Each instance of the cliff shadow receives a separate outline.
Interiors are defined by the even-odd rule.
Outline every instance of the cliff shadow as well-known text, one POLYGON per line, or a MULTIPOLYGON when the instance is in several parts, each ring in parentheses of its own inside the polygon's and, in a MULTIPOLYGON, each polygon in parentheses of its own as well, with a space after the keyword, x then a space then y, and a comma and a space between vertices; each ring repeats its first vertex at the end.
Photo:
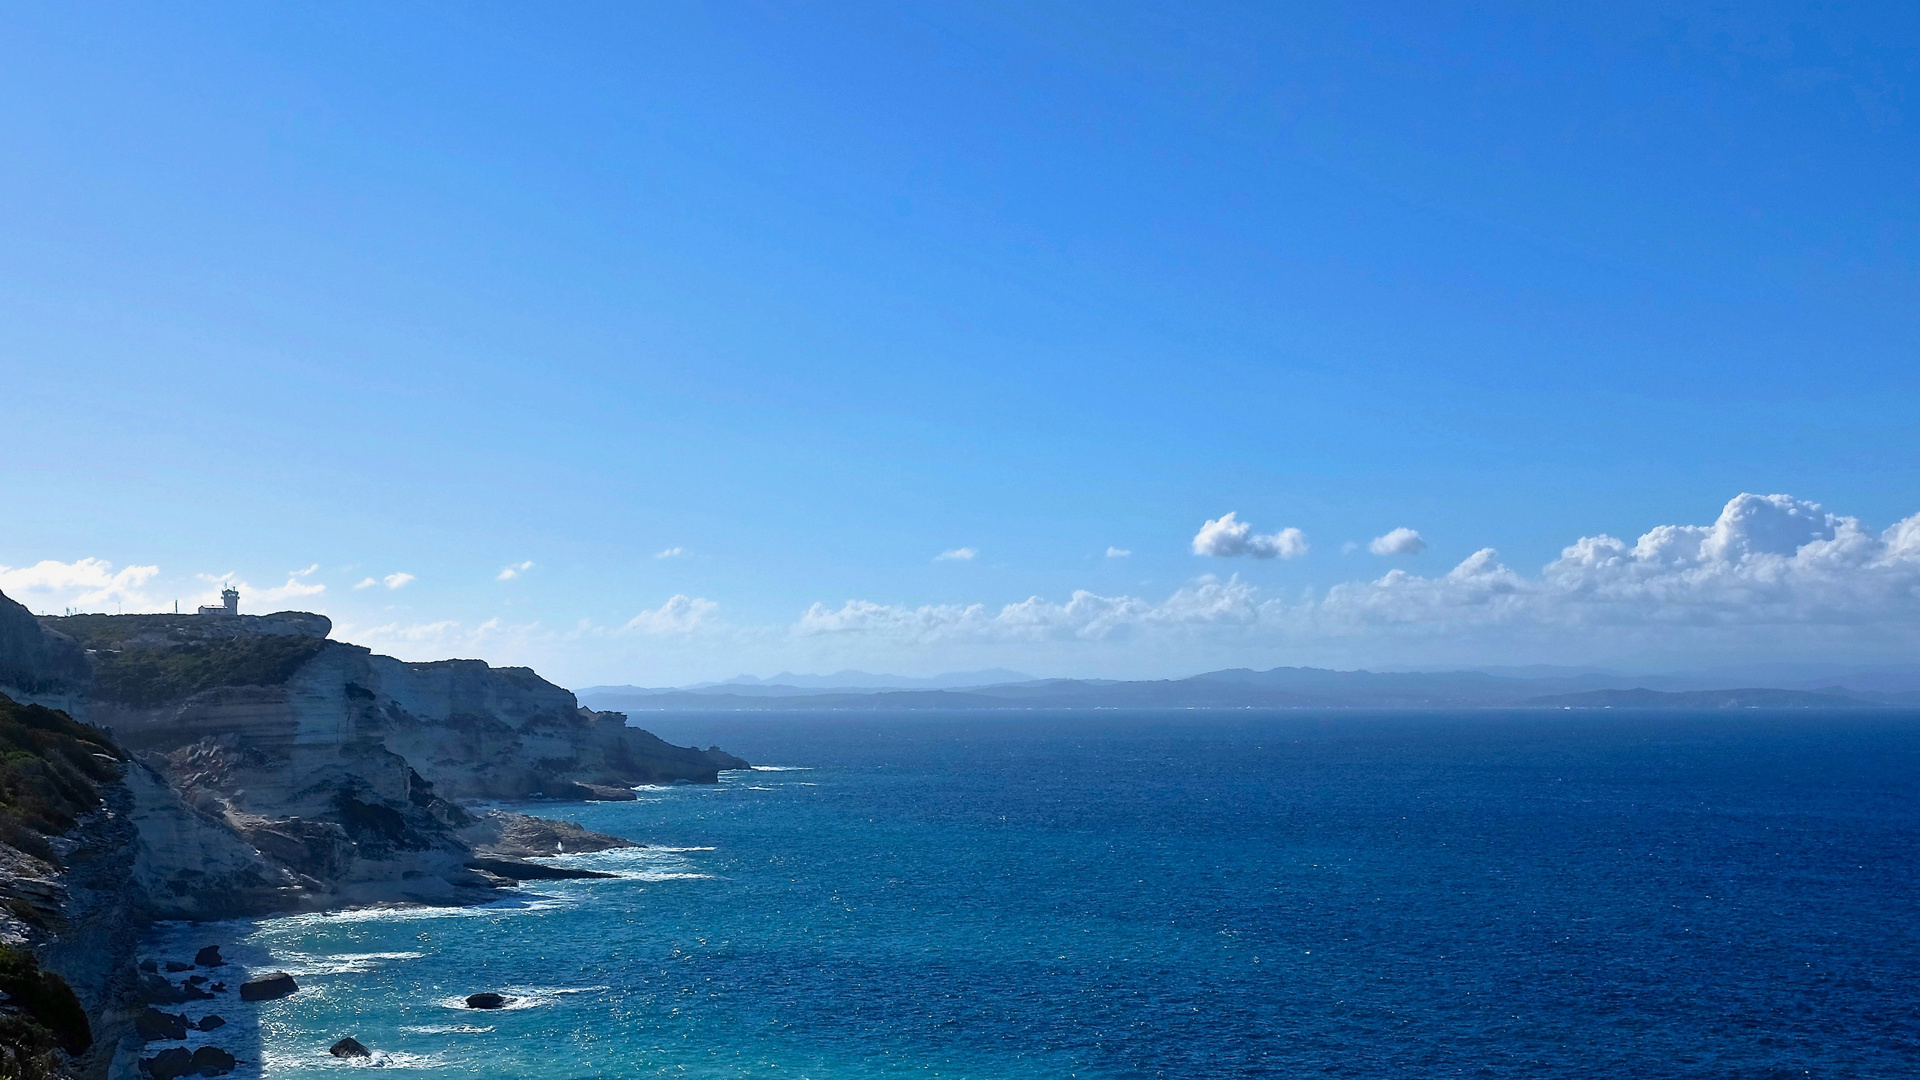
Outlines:
POLYGON ((145 1080, 153 1076, 223 1075, 245 1080, 262 1076, 267 1067, 261 1029, 263 1007, 276 1002, 242 1000, 241 987, 248 979, 280 970, 267 950, 244 943, 258 922, 244 919, 202 923, 168 922, 154 924, 141 942, 137 955, 142 1003, 133 1007, 137 1015, 133 1030, 117 1047, 107 1075, 109 1080, 145 1080))

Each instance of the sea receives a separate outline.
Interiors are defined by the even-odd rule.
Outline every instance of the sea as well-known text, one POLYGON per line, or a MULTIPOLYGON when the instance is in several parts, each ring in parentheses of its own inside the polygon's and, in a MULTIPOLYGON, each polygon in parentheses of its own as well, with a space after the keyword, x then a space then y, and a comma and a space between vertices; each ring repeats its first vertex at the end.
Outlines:
POLYGON ((182 958, 211 943, 249 970, 293 972, 302 989, 278 1002, 219 1004, 229 1026, 191 1039, 228 1047, 249 1077, 373 1067, 400 1076, 761 1078, 1680 1077, 1920 1077, 1920 713, 1857 709, 1664 713, 1633 710, 1416 712, 1183 711, 658 714, 636 721, 674 742, 721 745, 756 763, 715 785, 640 788, 635 802, 514 806, 648 845, 553 860, 617 878, 537 883, 480 908, 368 910, 157 929, 149 955, 182 958), (357 1062, 330 1057, 328 1046, 350 1035, 373 1052, 357 1062), (462 1004, 480 990, 510 996, 507 1009, 481 1012, 462 1004))

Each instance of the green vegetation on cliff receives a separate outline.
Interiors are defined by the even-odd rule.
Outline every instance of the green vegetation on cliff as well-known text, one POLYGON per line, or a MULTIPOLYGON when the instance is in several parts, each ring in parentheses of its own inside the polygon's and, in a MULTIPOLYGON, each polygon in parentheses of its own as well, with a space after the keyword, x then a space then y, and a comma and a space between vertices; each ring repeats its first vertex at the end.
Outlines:
POLYGON ((328 643, 323 637, 253 633, 221 638, 193 638, 182 632, 181 616, 80 615, 42 620, 78 642, 89 651, 93 669, 92 699, 139 707, 151 707, 179 701, 201 691, 224 686, 280 686, 328 643))
POLYGON ((69 985, 59 975, 41 968, 31 952, 0 943, 0 992, 6 996, 0 1010, 0 1080, 48 1080, 65 1075, 58 1050, 77 1056, 91 1047, 92 1037, 87 1015, 69 985))
POLYGON ((118 766, 101 758, 118 759, 124 755, 97 730, 72 720, 65 713, 35 705, 21 705, 0 694, 0 841, 45 860, 56 861, 44 836, 61 834, 74 826, 77 817, 99 805, 100 795, 95 783, 110 782, 118 776, 118 766))

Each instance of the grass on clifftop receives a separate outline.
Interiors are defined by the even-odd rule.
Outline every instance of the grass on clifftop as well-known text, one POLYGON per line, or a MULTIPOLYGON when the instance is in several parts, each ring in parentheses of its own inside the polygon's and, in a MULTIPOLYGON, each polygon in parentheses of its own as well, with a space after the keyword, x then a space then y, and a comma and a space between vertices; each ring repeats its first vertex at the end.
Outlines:
POLYGON ((92 699, 137 707, 153 707, 185 699, 195 693, 221 686, 280 686, 327 644, 326 639, 302 635, 243 634, 232 638, 205 640, 171 640, 159 645, 130 640, 151 631, 156 623, 164 629, 180 617, 84 615, 43 620, 90 650, 94 679, 92 699))
POLYGON ((100 804, 96 783, 113 781, 118 768, 94 755, 119 759, 124 755, 97 730, 72 720, 65 713, 35 705, 21 705, 0 694, 0 841, 49 862, 57 862, 45 836, 62 833, 73 827, 78 817, 100 804))

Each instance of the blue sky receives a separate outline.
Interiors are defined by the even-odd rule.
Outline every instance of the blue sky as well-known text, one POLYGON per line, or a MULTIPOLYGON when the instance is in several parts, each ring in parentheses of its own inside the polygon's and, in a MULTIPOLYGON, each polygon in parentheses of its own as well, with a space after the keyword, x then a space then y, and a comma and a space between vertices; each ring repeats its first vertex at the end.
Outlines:
POLYGON ((1920 611, 1899 523, 1920 511, 1916 267, 1920 267, 1919 8, 1636 5, 1441 9, 1023 3, 959 5, 237 5, 0 7, 0 424, 0 587, 38 609, 134 610, 200 602, 228 575, 246 583, 250 606, 321 609, 345 637, 413 658, 460 654, 534 666, 562 682, 665 682, 853 666, 923 673, 997 663, 1047 674, 1164 675, 1238 664, 1669 663, 1792 656, 1911 657, 1920 611), (1650 546, 1598 586, 1565 585, 1569 544, 1723 521, 1713 552, 1659 565, 1650 546), (1293 558, 1196 554, 1195 537, 1230 511, 1253 538, 1300 530, 1293 558), (1457 573, 1483 590, 1447 594, 1450 573, 1489 547, 1514 583, 1457 573), (1750 551, 1727 538, 1770 514, 1793 526, 1750 551), (1843 572, 1800 549, 1866 536, 1843 572), (1399 527, 1420 537, 1383 556, 1367 544, 1399 527), (1818 503, 1739 504, 1745 491, 1818 503))

